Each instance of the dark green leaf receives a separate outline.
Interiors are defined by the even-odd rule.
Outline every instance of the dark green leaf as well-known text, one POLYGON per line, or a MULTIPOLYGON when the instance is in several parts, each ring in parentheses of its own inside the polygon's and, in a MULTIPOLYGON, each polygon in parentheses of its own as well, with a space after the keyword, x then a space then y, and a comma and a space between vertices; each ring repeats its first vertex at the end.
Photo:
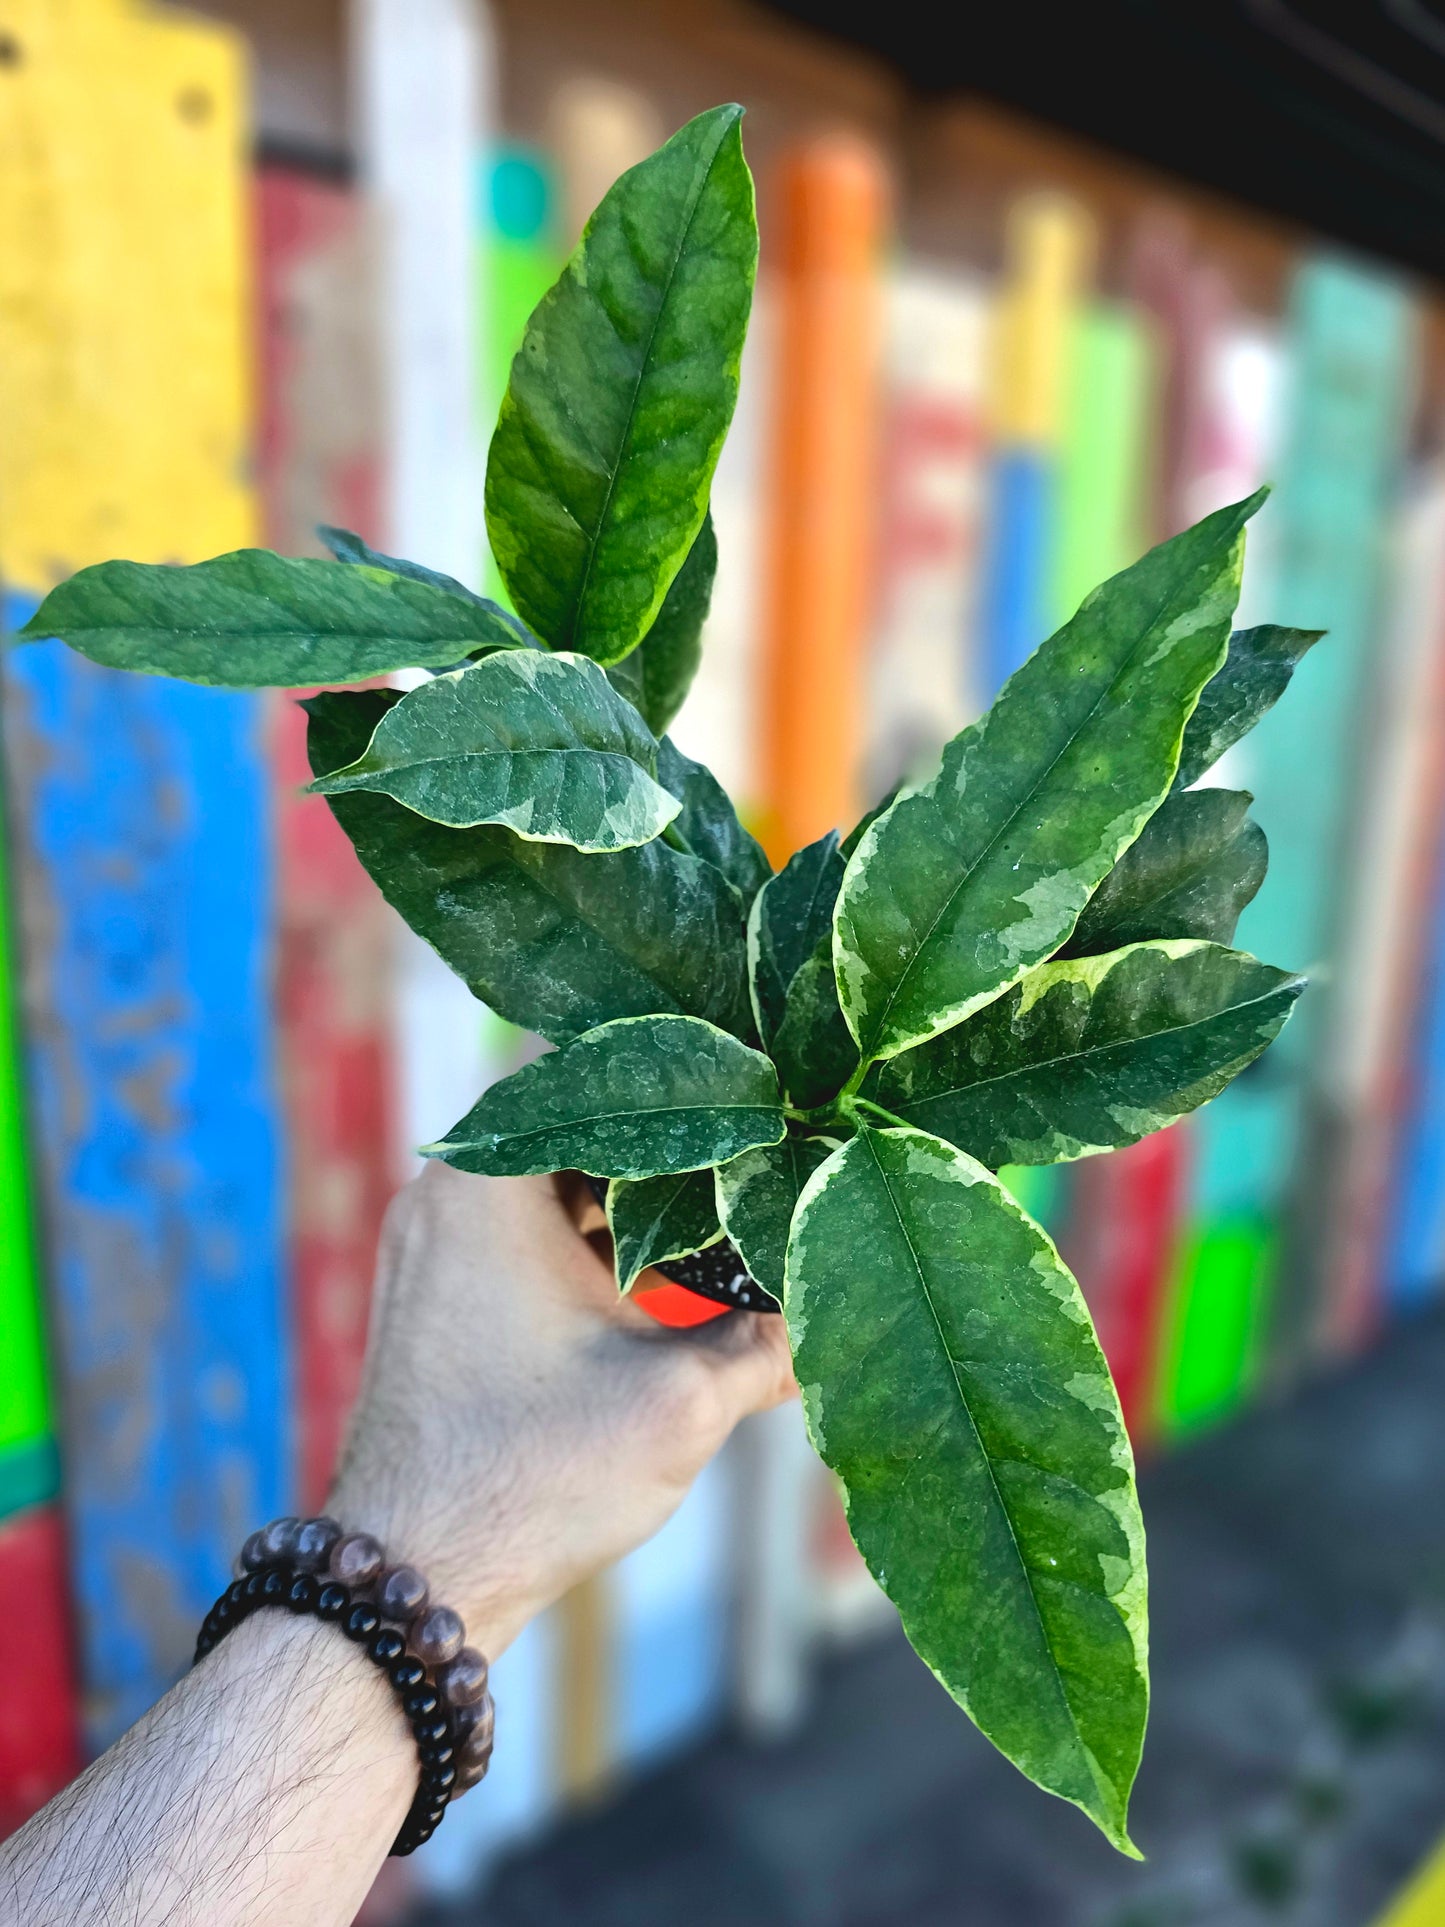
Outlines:
POLYGON ((1130 1451, 1116 1396, 1079 1291, 1048 1239, 980 1164, 922 1132, 864 1130, 814 1173, 798 1207, 787 1257, 785 1309, 813 1444, 844 1484, 850 1530, 872 1572, 897 1605, 914 1648, 994 1744, 1041 1786, 1077 1804, 1127 1853, 1127 1803, 1142 1744, 1148 1701, 1144 1546, 1130 1451))
POLYGON ((781 1303, 784 1289, 784 1265, 791 1222, 799 1197, 811 1174, 836 1148, 835 1141, 791 1133, 780 1143, 750 1150, 716 1168, 716 1201, 726 1233, 737 1247, 752 1278, 781 1303))
POLYGON ((937 776, 899 798, 867 831, 848 863, 835 915, 835 951, 843 1009, 866 1057, 891 1055, 960 1021, 1049 954, 1068 936, 1086 900, 1158 806, 1173 781, 1183 729, 1203 685, 1223 660, 1242 561, 1242 527, 1263 495, 1218 513, 1159 547, 1087 597, 1075 617, 1016 671, 987 715, 948 744, 937 776))
MULTIPOLYGON (((501 829, 456 830, 427 822, 385 796, 362 793, 328 799, 367 870, 402 917, 486 1003, 510 1021, 559 1043, 615 1018, 671 1010, 706 1018, 740 1035, 751 1035, 742 918, 736 894, 712 865, 673 850, 662 840, 607 856, 587 856, 558 845, 529 843, 501 829)), ((323 774, 356 759, 386 709, 401 699, 393 691, 323 695, 307 704, 311 720, 307 743, 313 769, 323 774)))
POLYGON ((703 523, 714 467, 732 416, 756 263, 757 240, 752 181, 742 154, 738 106, 705 112, 616 182, 593 215, 565 271, 534 312, 512 370, 489 456, 486 489, 487 524, 494 555, 518 611, 553 647, 574 649, 608 665, 626 656, 648 632, 703 523))
POLYGON ((474 666, 438 677, 408 693, 382 716, 361 758, 315 781, 311 788, 328 796, 368 790, 391 796, 424 818, 458 828, 500 824, 528 840, 563 844, 590 852, 613 851, 648 842, 679 814, 679 802, 652 778, 658 747, 636 713, 589 658, 515 650, 493 654, 474 666))
POLYGON ((1325 632, 1266 625, 1233 632, 1224 664, 1206 686, 1186 728, 1175 786, 1181 790, 1196 781, 1236 742, 1253 727, 1282 694, 1302 657, 1325 632))
POLYGON ((609 1023, 542 1057, 489 1088, 465 1118, 426 1152, 466 1171, 520 1176, 574 1167, 598 1176, 636 1178, 701 1169, 783 1136, 784 1122, 774 1068, 768 1059, 707 1022, 684 1016, 646 1016, 609 1023))
POLYGON ((606 672, 617 688, 632 702, 657 737, 663 735, 681 707, 701 661, 704 623, 708 612, 717 565, 717 542, 709 512, 652 625, 638 646, 606 672))
POLYGON ((373 549, 353 532, 329 525, 318 525, 316 534, 339 562, 370 566, 426 584, 467 601, 483 613, 487 642, 496 647, 514 646, 537 649, 545 647, 525 624, 494 601, 475 592, 454 578, 416 563, 393 557, 373 549))
POLYGON ((291 559, 250 548, 184 567, 108 561, 82 570, 52 591, 20 635, 26 639, 58 636, 76 651, 109 666, 231 687, 292 686, 360 681, 405 667, 450 666, 490 639, 487 611, 449 591, 375 568, 314 559, 291 559))
POLYGON ((844 868, 836 830, 795 853, 756 895, 748 924, 748 951, 753 1003, 760 1035, 769 1042, 782 1022, 789 984, 820 944, 831 941, 832 914, 844 868))
POLYGON ((1232 941, 1239 915, 1261 886, 1268 866, 1268 843, 1261 828, 1246 817, 1252 798, 1247 792, 1203 789, 1171 793, 1094 893, 1060 954, 1067 957, 1097 954, 1154 938, 1195 938, 1224 944, 1232 941))
POLYGON ((771 1050, 784 1086, 794 1104, 804 1108, 817 1107, 838 1093, 858 1066, 859 1052, 840 1007, 834 970, 831 938, 827 934, 794 976, 788 990, 783 1019, 774 1037, 771 1050))
POLYGON ((692 854, 705 860, 722 873, 738 893, 744 913, 771 872, 766 856, 754 838, 744 829, 725 790, 707 767, 683 755, 669 738, 662 739, 657 756, 657 780, 684 806, 672 829, 692 854))
POLYGON ((1206 1102, 1266 1048, 1285 1022, 1304 981, 1240 953, 1207 943, 1153 942, 1095 957, 1048 963, 1029 972, 1017 985, 961 1025, 887 1062, 865 1082, 865 1093, 890 1113, 951 1142, 988 1165, 1053 1163, 1130 1144, 1206 1102))
POLYGON ((719 1241, 723 1235, 716 1204, 713 1170, 704 1169, 637 1180, 613 1179, 608 1188, 606 1211, 614 1242, 614 1268, 620 1292, 629 1293, 640 1274, 651 1266, 694 1253, 719 1241))

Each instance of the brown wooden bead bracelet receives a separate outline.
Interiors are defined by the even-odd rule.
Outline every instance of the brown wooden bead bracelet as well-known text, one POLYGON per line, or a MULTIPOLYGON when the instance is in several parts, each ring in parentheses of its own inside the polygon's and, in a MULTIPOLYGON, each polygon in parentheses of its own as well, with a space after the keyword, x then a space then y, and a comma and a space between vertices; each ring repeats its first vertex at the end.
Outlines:
POLYGON ((485 1777, 492 1753, 494 1716, 485 1657, 465 1644, 464 1622, 451 1608, 431 1602, 428 1584, 413 1566, 387 1563, 381 1544, 368 1534, 345 1534, 336 1520, 322 1516, 308 1519, 280 1518, 249 1536, 238 1559, 235 1580, 210 1609, 198 1635, 194 1661, 202 1660, 228 1631, 262 1606, 279 1606, 336 1623, 388 1677, 417 1744, 420 1775, 417 1793, 390 1852, 408 1855, 432 1835, 450 1801, 485 1777))

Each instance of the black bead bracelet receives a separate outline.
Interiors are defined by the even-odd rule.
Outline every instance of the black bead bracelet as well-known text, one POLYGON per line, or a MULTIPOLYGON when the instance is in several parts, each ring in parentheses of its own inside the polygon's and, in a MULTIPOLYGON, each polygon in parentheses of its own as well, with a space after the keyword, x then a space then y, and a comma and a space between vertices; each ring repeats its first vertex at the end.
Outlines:
POLYGON ((195 1662, 201 1661, 232 1628, 261 1607, 274 1606, 335 1623, 386 1675, 416 1742, 420 1773, 416 1796, 389 1852, 397 1856, 409 1855, 432 1836, 451 1800, 484 1777, 491 1755, 494 1714, 483 1656, 464 1645, 462 1620, 447 1607, 430 1605, 426 1582, 411 1566, 385 1566, 379 1545, 367 1535, 343 1536, 335 1521, 286 1519, 250 1536, 241 1556, 239 1575, 209 1610, 196 1641, 195 1662))

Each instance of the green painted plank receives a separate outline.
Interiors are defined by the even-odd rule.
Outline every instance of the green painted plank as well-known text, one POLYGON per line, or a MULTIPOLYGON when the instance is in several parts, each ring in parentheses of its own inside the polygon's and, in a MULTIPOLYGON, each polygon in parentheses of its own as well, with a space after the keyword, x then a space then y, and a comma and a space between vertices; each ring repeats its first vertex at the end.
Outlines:
POLYGON ((1259 1314, 1278 1251, 1275 1228, 1265 1220, 1245 1219, 1216 1222, 1188 1240, 1173 1293, 1174 1324, 1166 1342, 1161 1428, 1167 1437, 1199 1432, 1229 1416, 1252 1381, 1258 1358, 1259 1314))
POLYGON ((1099 303, 1083 312, 1074 326, 1071 342, 1064 441, 1058 466, 1055 537, 1048 594, 1053 624, 1065 623, 1091 589, 1135 560, 1147 543, 1140 526, 1153 372, 1150 339, 1140 318, 1123 309, 1099 303))
POLYGON ((8 1520, 14 1514, 49 1501, 57 1496, 60 1486, 60 1465, 58 1449, 52 1436, 42 1435, 23 1444, 0 1451, 0 1521, 8 1520))
MULTIPOLYGON (((3 799, 0 795, 0 1451, 33 1443, 47 1435, 51 1423, 26 1143, 24 1092, 17 1018, 5 842, 3 799)), ((0 1516, 7 1510, 0 1495, 0 1516)))

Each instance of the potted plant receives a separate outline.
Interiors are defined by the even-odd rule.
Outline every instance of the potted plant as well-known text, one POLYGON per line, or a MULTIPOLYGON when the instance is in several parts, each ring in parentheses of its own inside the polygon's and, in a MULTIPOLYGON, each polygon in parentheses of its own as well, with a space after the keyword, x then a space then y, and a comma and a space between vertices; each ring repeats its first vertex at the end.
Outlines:
POLYGON ((59 637, 100 663, 227 685, 347 685, 418 667, 432 674, 412 690, 330 688, 306 703, 314 777, 386 898, 484 1001, 556 1048, 488 1090, 430 1153, 474 1173, 586 1172, 604 1189, 621 1292, 659 1263, 703 1291, 785 1312, 811 1437, 843 1486, 852 1534, 922 1658, 989 1737, 1038 1784, 1080 1805, 1121 1850, 1148 1706, 1144 1543, 1129 1442, 1086 1306, 1050 1240, 997 1179, 1000 1165, 1071 1159, 1131 1143, 1210 1099, 1278 1033, 1303 982, 1227 946, 1267 861, 1245 794, 1189 787, 1277 699, 1313 634, 1267 627, 1230 634, 1251 499, 1210 516, 1095 590, 922 781, 794 855, 776 875, 714 778, 665 735, 695 670, 716 560, 709 485, 734 406, 758 248, 752 184, 733 106, 704 113, 613 186, 527 328, 491 444, 486 495, 489 535, 515 614, 432 571, 324 530, 335 560, 294 560, 251 549, 183 569, 108 562, 56 587, 24 633, 59 637))

